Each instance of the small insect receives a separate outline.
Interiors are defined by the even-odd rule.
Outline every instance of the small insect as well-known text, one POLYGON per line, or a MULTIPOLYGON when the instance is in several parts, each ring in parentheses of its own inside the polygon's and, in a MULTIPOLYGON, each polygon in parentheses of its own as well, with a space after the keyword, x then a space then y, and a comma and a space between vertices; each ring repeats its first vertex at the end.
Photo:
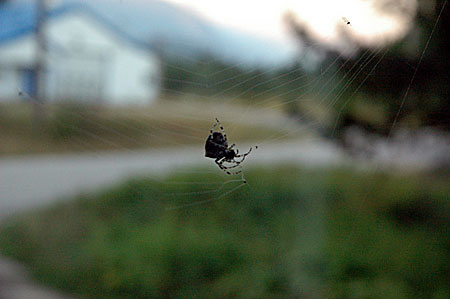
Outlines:
POLYGON ((239 149, 233 149, 234 145, 228 146, 227 136, 223 127, 219 120, 216 117, 216 122, 211 129, 205 145, 205 157, 211 158, 215 159, 215 163, 224 171, 229 175, 240 174, 243 171, 231 172, 228 170, 238 167, 252 151, 252 146, 247 153, 243 154, 239 154, 239 149), (219 126, 222 132, 214 132, 215 126, 219 126), (229 163, 233 166, 225 166, 224 164, 225 162, 229 163), (236 158, 241 158, 240 160, 236 160, 236 158))
POLYGON ((351 24, 349 20, 345 17, 342 17, 342 19, 346 24, 351 26, 351 24))

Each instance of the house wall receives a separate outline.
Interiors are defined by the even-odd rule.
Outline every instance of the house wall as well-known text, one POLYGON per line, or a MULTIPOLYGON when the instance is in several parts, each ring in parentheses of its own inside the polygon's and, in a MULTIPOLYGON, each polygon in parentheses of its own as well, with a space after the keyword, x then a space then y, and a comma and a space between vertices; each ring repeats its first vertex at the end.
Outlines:
POLYGON ((20 90, 20 79, 19 74, 18 72, 5 69, 0 69, 0 102, 3 102, 17 99, 19 90, 20 90))
MULTIPOLYGON (((104 24, 80 10, 57 17, 49 19, 45 28, 48 52, 46 62, 47 69, 46 86, 45 90, 48 100, 73 100, 119 104, 147 104, 155 100, 159 92, 159 76, 160 70, 158 58, 149 51, 139 48, 114 32, 104 24)), ((31 33, 24 37, 8 44, 0 46, 0 75, 8 73, 4 78, 10 77, 8 83, 0 79, 0 99, 17 94, 17 90, 23 89, 21 73, 17 68, 32 68, 34 61, 34 39, 31 33), (3 57, 8 57, 9 64, 8 68, 2 68, 3 57)))
MULTIPOLYGON (((81 74, 84 70, 90 78, 90 82, 98 86, 102 95, 101 101, 117 104, 136 103, 148 103, 156 99, 159 91, 159 83, 150 80, 151 77, 159 76, 159 66, 157 58, 150 52, 136 47, 116 34, 97 20, 79 11, 53 20, 48 23, 48 33, 55 45, 55 53, 67 54, 72 58, 65 63, 65 67, 74 70, 81 74)), ((73 83, 78 82, 73 78, 73 83)))

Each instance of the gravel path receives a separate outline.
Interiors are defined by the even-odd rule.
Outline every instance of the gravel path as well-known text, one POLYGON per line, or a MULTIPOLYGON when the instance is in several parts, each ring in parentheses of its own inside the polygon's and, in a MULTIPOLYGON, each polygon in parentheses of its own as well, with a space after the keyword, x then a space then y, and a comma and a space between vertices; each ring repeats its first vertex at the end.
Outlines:
MULTIPOLYGON (((173 170, 191 166, 212 165, 213 161, 203 157, 203 148, 188 147, 184 148, 157 150, 99 153, 93 154, 55 155, 30 157, 0 158, 0 218, 18 211, 42 205, 59 198, 70 197, 81 192, 87 192, 107 187, 135 175, 152 174, 163 175, 173 170)), ((293 141, 286 143, 261 146, 246 159, 245 166, 259 164, 282 163, 297 163, 315 166, 320 165, 328 165, 341 162, 343 155, 337 148, 330 143, 308 140, 310 141, 293 141)), ((250 146, 238 146, 243 150, 250 146)))

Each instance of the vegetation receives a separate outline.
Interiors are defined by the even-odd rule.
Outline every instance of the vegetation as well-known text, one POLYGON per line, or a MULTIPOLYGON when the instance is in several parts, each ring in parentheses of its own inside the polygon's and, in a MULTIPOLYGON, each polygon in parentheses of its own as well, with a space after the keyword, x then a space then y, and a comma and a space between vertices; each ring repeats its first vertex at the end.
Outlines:
POLYGON ((279 66, 275 68, 251 67, 247 65, 233 64, 216 59, 207 55, 194 60, 185 60, 181 61, 176 59, 166 58, 164 65, 163 72, 164 76, 162 82, 163 89, 167 94, 176 95, 187 93, 205 97, 210 97, 211 100, 219 101, 225 98, 232 98, 239 99, 246 102, 257 104, 263 102, 261 101, 283 103, 297 98, 299 93, 304 93, 309 82, 306 73, 299 63, 286 66, 279 66))
MULTIPOLYGON (((188 103, 171 101, 170 99, 163 99, 159 102, 149 107, 112 107, 67 103, 51 104, 45 105, 45 116, 37 125, 33 115, 33 108, 32 103, 0 104, 0 154, 19 154, 61 152, 83 152, 101 150, 130 150, 146 148, 200 144, 204 142, 219 110, 222 115, 234 117, 237 111, 242 112, 243 107, 238 105, 229 105, 225 107, 219 104, 200 102, 193 99, 188 103)), ((236 131, 233 135, 233 141, 246 140, 246 142, 286 133, 285 129, 267 126, 256 126, 249 122, 235 122, 233 127, 236 131)), ((252 111, 246 115, 251 118, 252 111)))
MULTIPOLYGON (((209 96, 214 100, 219 101, 224 97, 234 97, 254 104, 269 103, 273 106, 282 107, 289 115, 293 115, 302 120, 317 122, 325 129, 324 133, 339 137, 345 128, 354 125, 360 126, 368 131, 385 136, 391 132, 393 125, 413 129, 425 126, 429 126, 448 131, 450 110, 448 76, 449 60, 445 59, 450 53, 447 30, 449 26, 450 10, 445 0, 420 0, 412 29, 404 39, 383 48, 368 48, 352 38, 352 34, 342 34, 342 40, 360 50, 351 58, 335 50, 317 38, 307 22, 296 21, 294 15, 287 15, 286 20, 292 31, 306 49, 292 65, 277 68, 251 67, 243 65, 232 65, 206 55, 195 60, 183 61, 167 58, 163 66, 164 76, 162 83, 165 92, 174 95, 189 93, 201 96, 209 96), (315 64, 306 52, 315 52, 324 54, 324 60, 315 64), (371 110, 375 111, 376 117, 372 117, 371 110), (325 114, 330 114, 325 118, 321 117, 325 114)), ((376 7, 384 14, 399 14, 403 7, 394 1, 382 1, 376 7)))
POLYGON ((287 298, 448 298, 450 294, 448 273, 450 269, 450 210, 448 177, 407 175, 398 176, 381 173, 356 173, 348 170, 314 171, 287 167, 246 172, 249 184, 220 197, 224 193, 240 185, 224 184, 223 180, 198 171, 186 176, 173 176, 161 181, 135 179, 115 188, 90 196, 82 196, 70 201, 63 201, 51 207, 14 217, 3 223, 0 232, 0 249, 3 254, 25 262, 40 281, 69 292, 90 297, 125 298, 137 297, 170 298, 214 297, 287 298), (168 208, 211 198, 218 199, 209 203, 172 210, 168 208), (212 186, 212 193, 204 192, 212 186), (198 184, 180 182, 203 182, 198 184))
MULTIPOLYGON (((325 84, 336 77, 337 80, 344 79, 333 91, 337 96, 331 100, 336 121, 328 125, 339 133, 348 126, 357 125, 369 131, 385 136, 389 134, 393 125, 414 129, 423 126, 430 126, 447 131, 450 127, 449 115, 450 111, 448 73, 450 66, 447 58, 450 52, 447 29, 450 25, 450 12, 446 0, 418 0, 418 10, 409 33, 404 39, 384 49, 367 47, 343 33, 342 39, 361 50, 351 60, 317 40, 308 25, 296 21, 290 15, 287 19, 298 39, 314 49, 319 49, 327 54, 327 58, 323 62, 323 68, 331 67, 331 71, 321 75, 325 84), (361 110, 368 110, 363 107, 374 108, 378 113, 382 110, 382 117, 370 118, 370 113, 361 116, 361 110)), ((402 5, 393 1, 381 1, 377 6, 381 14, 398 14, 402 5)), ((323 94, 316 94, 315 98, 322 98, 323 94)))

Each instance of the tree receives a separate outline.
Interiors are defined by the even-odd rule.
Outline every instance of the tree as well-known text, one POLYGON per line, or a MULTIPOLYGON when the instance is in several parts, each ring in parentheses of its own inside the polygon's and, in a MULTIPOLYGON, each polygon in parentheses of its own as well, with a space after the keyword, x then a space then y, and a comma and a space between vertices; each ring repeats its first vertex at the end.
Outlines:
POLYGON ((400 126, 432 126, 450 130, 450 80, 449 76, 450 62, 448 58, 450 53, 450 46, 447 31, 450 26, 450 10, 445 0, 436 0, 430 9, 431 0, 421 0, 417 14, 414 27, 404 39, 391 46, 387 51, 376 51, 359 44, 360 50, 351 61, 346 62, 347 58, 342 58, 338 52, 317 43, 307 28, 296 22, 292 15, 287 19, 297 37, 305 44, 314 44, 317 49, 327 53, 326 64, 337 58, 341 76, 348 76, 357 66, 361 67, 360 60, 365 55, 373 55, 373 59, 365 66, 360 76, 356 77, 347 90, 339 99, 335 106, 340 115, 336 125, 338 130, 350 125, 359 125, 369 130, 385 135, 389 133, 394 123, 400 126), (380 106, 385 114, 382 121, 370 123, 369 118, 365 119, 358 116, 355 110, 361 100, 380 106))

